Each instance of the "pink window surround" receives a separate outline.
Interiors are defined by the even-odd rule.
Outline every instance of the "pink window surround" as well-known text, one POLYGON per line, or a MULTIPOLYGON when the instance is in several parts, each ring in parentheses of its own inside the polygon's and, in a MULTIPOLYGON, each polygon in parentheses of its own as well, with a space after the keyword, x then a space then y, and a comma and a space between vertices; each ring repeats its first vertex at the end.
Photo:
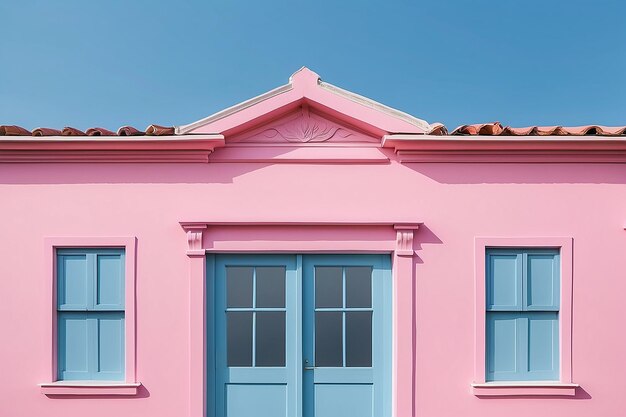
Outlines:
POLYGON ((206 363, 206 253, 388 253, 392 255, 393 297, 393 360, 392 415, 415 415, 414 377, 415 365, 415 320, 413 300, 414 288, 414 236, 421 223, 371 222, 360 223, 350 222, 277 222, 180 222, 187 235, 187 255, 189 259, 190 297, 190 356, 189 360, 190 416, 203 416, 207 407, 206 400, 207 377, 206 366, 197 366, 206 363))
POLYGON ((574 396, 578 384, 572 383, 572 305, 573 257, 573 239, 569 237, 476 237, 475 242, 475 358, 474 381, 471 385, 473 394, 477 396, 574 396), (561 274, 561 287, 559 316, 560 354, 560 376, 559 381, 486 382, 485 378, 486 356, 486 270, 485 261, 487 248, 555 248, 560 250, 561 274))
POLYGON ((39 384, 42 393, 48 395, 136 395, 141 384, 136 381, 136 308, 135 304, 136 258, 136 237, 45 237, 44 242, 44 249, 45 269, 43 273, 45 280, 45 289, 49 302, 45 307, 45 313, 46 321, 51 324, 46 338, 49 342, 46 358, 46 365, 49 369, 49 379, 39 384), (125 382, 89 381, 57 381, 57 352, 56 283, 56 249, 61 248, 125 248, 125 254, 125 361, 125 382))

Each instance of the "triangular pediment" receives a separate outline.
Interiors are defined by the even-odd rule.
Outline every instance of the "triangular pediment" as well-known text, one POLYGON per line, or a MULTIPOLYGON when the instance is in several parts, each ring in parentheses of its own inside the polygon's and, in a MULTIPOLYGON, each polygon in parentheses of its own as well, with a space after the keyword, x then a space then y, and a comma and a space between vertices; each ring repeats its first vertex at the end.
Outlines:
POLYGON ((177 127, 177 134, 222 134, 227 142, 286 143, 353 142, 379 142, 383 136, 391 134, 426 134, 432 129, 428 123, 400 111, 322 81, 318 75, 305 67, 290 76, 289 83, 191 124, 177 127))
POLYGON ((288 114, 270 122, 259 126, 229 139, 229 143, 288 143, 297 144, 331 142, 347 142, 351 143, 368 142, 378 143, 381 139, 361 131, 353 126, 348 125, 316 111, 307 104, 302 105, 288 114))

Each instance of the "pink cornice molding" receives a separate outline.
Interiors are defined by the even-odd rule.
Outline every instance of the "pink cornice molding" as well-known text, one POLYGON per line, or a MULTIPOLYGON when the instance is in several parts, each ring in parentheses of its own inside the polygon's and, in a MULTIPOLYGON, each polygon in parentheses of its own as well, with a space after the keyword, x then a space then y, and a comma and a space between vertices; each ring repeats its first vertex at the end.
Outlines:
POLYGON ((401 162, 415 162, 498 163, 502 162, 511 163, 626 163, 626 138, 620 138, 577 136, 552 136, 548 137, 532 136, 472 136, 471 138, 461 137, 422 135, 384 135, 381 146, 394 150, 401 162))
POLYGON ((63 163, 74 162, 208 162, 208 157, 215 149, 225 145, 224 137, 220 135, 198 135, 196 136, 162 136, 157 138, 149 137, 99 137, 95 138, 59 136, 47 137, 40 139, 29 137, 0 137, 0 163, 7 162, 22 162, 26 163, 37 162, 59 162, 63 163))

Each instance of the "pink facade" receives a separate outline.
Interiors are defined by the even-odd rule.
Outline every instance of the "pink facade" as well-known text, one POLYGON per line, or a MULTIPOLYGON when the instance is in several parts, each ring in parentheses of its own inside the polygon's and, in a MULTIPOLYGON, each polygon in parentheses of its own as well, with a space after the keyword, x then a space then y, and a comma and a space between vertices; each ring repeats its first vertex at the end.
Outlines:
POLYGON ((319 81, 317 75, 303 68, 285 86, 190 125, 177 128, 176 135, 153 137, 0 137, 0 250, 4 254, 0 269, 1 371, 0 416, 203 416, 208 405, 206 351, 206 253, 390 253, 393 279, 392 406, 386 415, 402 417, 514 416, 626 416, 626 399, 619 384, 626 371, 626 337, 623 330, 626 259, 626 142, 623 137, 565 136, 435 136, 436 126, 319 81), (493 383, 485 382, 485 247, 558 248, 561 257, 558 381, 493 383), (56 382, 55 247, 126 247, 126 380, 119 383, 60 383, 56 382))

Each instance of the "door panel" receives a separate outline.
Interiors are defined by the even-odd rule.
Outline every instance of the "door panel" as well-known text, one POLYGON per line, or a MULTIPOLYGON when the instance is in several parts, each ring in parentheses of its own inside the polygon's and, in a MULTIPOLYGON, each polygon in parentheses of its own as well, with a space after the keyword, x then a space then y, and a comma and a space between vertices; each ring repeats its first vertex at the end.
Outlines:
POLYGON ((303 386, 304 417, 359 416, 386 416, 390 414, 390 373, 391 348, 390 293, 391 289, 389 257, 381 255, 310 255, 304 257, 303 264, 303 331, 303 357, 304 363, 303 386))
POLYGON ((214 307, 209 313, 209 323, 214 323, 214 331, 208 336, 210 365, 215 368, 215 379, 209 382, 209 416, 224 417, 339 417, 385 417, 391 415, 391 276, 389 255, 217 255, 209 258, 206 266, 214 271, 207 274, 214 279, 207 287, 208 298, 215 300, 214 307))
POLYGON ((298 322, 298 296, 301 292, 297 271, 295 255, 220 255, 215 258, 215 294, 216 392, 215 397, 216 415, 222 417, 274 417, 298 415, 297 390, 299 385, 296 381, 299 361, 298 322))

